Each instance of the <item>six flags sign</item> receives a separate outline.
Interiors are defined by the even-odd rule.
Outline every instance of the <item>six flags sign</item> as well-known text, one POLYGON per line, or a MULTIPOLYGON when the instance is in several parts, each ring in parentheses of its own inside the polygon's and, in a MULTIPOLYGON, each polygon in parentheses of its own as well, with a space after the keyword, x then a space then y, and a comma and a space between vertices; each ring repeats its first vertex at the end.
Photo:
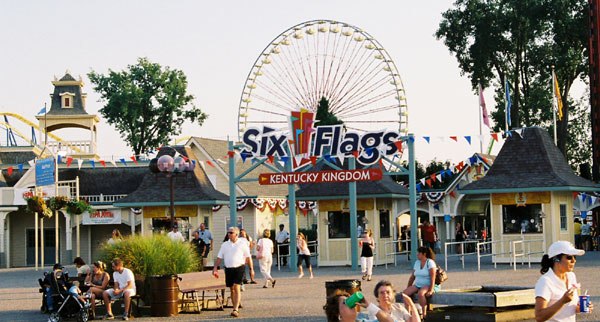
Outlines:
MULTIPOLYGON (((372 165, 379 161, 382 156, 391 156, 402 151, 402 142, 400 133, 396 131, 380 131, 360 133, 353 131, 345 131, 343 125, 324 125, 315 127, 314 113, 303 109, 292 113, 289 122, 291 132, 279 131, 269 127, 257 128, 249 128, 243 133, 242 142, 246 147, 240 151, 243 158, 271 158, 278 157, 284 160, 288 158, 292 160, 294 170, 310 162, 313 157, 336 157, 343 161, 346 157, 355 156, 358 162, 364 166, 372 165)), ((335 173, 341 171, 328 171, 296 173, 261 174, 259 184, 274 184, 324 182, 341 182, 373 180, 379 180, 383 177, 381 170, 363 169, 361 170, 343 170, 343 175, 335 173)))
POLYGON ((309 162, 311 157, 323 157, 327 156, 336 157, 341 159, 354 155, 359 163, 365 166, 375 164, 383 155, 390 156, 402 151, 401 135, 396 131, 381 131, 360 133, 353 131, 345 131, 343 125, 326 125, 315 127, 314 113, 302 110, 297 112, 293 112, 290 120, 291 138, 287 132, 279 131, 269 127, 257 128, 249 128, 243 133, 242 143, 247 147, 240 152, 245 158, 252 157, 261 158, 268 157, 293 158, 293 168, 295 169, 309 162))

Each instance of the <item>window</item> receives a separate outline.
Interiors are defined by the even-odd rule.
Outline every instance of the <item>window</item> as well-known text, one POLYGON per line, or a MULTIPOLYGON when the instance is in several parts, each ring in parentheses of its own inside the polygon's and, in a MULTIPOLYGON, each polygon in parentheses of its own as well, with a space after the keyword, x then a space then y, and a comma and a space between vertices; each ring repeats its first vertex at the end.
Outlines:
POLYGON ((504 233, 513 234, 543 233, 542 227, 541 208, 541 204, 534 204, 523 206, 509 205, 504 205, 502 210, 503 216, 503 227, 504 233))
MULTIPOLYGON (((346 212, 337 211, 333 212, 328 212, 329 234, 329 239, 340 238, 350 238, 350 214, 346 212)), ((365 226, 363 218, 365 217, 365 211, 357 211, 357 225, 362 228, 357 228, 357 233, 365 230, 365 226)))
POLYGON ((567 206, 564 204, 560 204, 560 227, 561 231, 567 231, 567 206))
POLYGON ((64 106, 66 108, 70 107, 70 99, 69 97, 65 97, 65 101, 64 106))
POLYGON ((379 212, 380 238, 387 238, 391 237, 390 220, 390 215, 389 210, 380 210, 379 212))

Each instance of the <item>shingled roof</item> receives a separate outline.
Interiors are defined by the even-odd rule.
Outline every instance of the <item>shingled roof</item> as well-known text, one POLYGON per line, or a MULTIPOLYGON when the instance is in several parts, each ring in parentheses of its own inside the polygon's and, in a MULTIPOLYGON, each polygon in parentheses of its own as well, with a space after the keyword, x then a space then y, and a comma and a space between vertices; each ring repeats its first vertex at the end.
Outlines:
MULTIPOLYGON (((196 166, 193 172, 189 173, 182 173, 174 177, 174 201, 175 205, 206 205, 227 204, 229 200, 228 196, 214 189, 207 177, 205 173, 200 166, 196 166)), ((169 179, 165 173, 152 173, 147 169, 141 183, 138 188, 126 197, 121 199, 113 204, 118 207, 145 206, 164 206, 169 205, 170 201, 169 184, 169 179)), ((175 152, 173 149, 163 149, 159 151, 157 157, 167 154, 174 156, 175 152)), ((177 152, 187 157, 190 154, 185 147, 176 147, 177 152)))
POLYGON ((489 171, 484 178, 469 184, 459 189, 462 194, 470 194, 539 191, 600 191, 600 186, 588 180, 575 175, 561 152, 556 146, 547 131, 539 127, 524 128, 520 136, 516 131, 512 131, 512 136, 508 137, 489 171))
POLYGON ((136 190, 141 183, 143 178, 149 171, 147 166, 108 167, 84 168, 79 169, 75 168, 59 169, 59 180, 74 180, 77 176, 79 177, 80 195, 114 195, 129 194, 136 190))
MULTIPOLYGON (((89 114, 85 111, 82 95, 81 86, 77 85, 70 85, 56 85, 53 92, 50 110, 46 113, 49 115, 85 115, 89 114), (74 95, 72 104, 72 108, 62 108, 61 98, 60 94, 66 92, 75 94, 74 95)), ((58 82, 72 82, 77 80, 67 72, 58 82)))
MULTIPOLYGON (((407 198, 409 193, 407 188, 397 183, 389 175, 384 175, 381 181, 360 181, 356 183, 357 198, 379 197, 386 198, 407 198)), ((349 198, 349 183, 314 183, 301 185, 300 189, 296 191, 296 198, 299 200, 312 200, 331 199, 334 197, 349 198)), ((325 164, 318 164, 315 171, 324 170, 334 170, 325 164)), ((339 168, 348 169, 347 163, 339 168)), ((358 164, 356 168, 361 168, 358 164)))

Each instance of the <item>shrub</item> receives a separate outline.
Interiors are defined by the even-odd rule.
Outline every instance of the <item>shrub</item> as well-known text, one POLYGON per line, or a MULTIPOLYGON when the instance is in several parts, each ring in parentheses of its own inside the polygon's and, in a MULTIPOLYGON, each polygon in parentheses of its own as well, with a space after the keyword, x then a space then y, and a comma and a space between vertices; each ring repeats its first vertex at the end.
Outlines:
POLYGON ((38 213, 48 218, 52 217, 53 214, 52 211, 47 205, 43 198, 39 196, 33 196, 29 198, 26 198, 27 206, 27 210, 30 212, 34 213, 38 213))
POLYGON ((87 212, 92 213, 93 209, 86 200, 80 199, 82 200, 71 200, 66 203, 67 211, 68 213, 72 214, 79 215, 87 211, 87 212))
POLYGON ((66 206, 68 202, 68 198, 64 196, 55 196, 57 197, 52 197, 50 198, 46 201, 47 205, 50 209, 54 211, 59 210, 66 206))
POLYGON ((125 238, 119 242, 112 244, 105 244, 100 251, 100 259, 108 264, 117 257, 123 260, 124 267, 131 269, 136 276, 142 279, 155 275, 172 275, 189 272, 197 270, 199 259, 196 253, 189 243, 174 242, 166 236, 158 235, 146 236, 134 235, 125 238))

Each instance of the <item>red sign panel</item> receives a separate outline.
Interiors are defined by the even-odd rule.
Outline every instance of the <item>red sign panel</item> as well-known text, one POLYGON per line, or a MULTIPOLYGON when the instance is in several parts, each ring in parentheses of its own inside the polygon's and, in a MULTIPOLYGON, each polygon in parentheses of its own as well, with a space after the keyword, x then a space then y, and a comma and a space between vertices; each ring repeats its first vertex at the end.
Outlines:
POLYGON ((330 171, 306 172, 271 173, 259 174, 259 185, 290 184, 318 183, 323 182, 342 182, 365 181, 377 181, 382 179, 383 174, 381 169, 377 168, 371 169, 344 170, 330 171))

